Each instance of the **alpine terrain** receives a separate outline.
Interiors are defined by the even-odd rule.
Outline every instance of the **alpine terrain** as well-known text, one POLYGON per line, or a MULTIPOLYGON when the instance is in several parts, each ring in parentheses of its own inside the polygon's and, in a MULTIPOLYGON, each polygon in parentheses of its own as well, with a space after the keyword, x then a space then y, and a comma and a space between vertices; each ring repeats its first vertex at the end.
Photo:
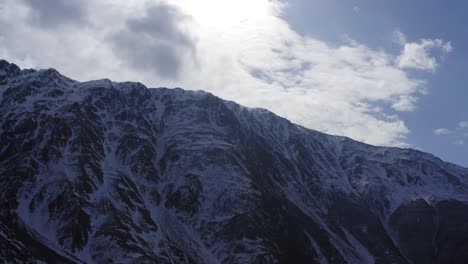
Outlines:
POLYGON ((266 110, 247 108, 205 92, 160 88, 149 89, 139 83, 104 80, 80 82, 68 78, 53 69, 41 70, 23 69, 2 59, 0 67, 0 260, 7 263, 355 263, 468 263, 468 170, 417 150, 371 146, 342 137, 328 135, 296 125, 266 110))

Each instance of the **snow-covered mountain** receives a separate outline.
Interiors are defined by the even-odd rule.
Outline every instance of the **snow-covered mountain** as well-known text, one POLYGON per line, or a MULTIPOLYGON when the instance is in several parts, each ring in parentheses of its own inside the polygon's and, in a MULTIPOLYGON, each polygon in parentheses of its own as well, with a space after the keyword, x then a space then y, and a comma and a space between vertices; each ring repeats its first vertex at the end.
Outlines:
POLYGON ((347 138, 328 135, 296 125, 266 110, 246 108, 204 92, 161 88, 149 89, 139 83, 118 83, 107 80, 78 82, 61 75, 55 70, 23 70, 5 61, 0 61, 0 259, 9 263, 265 263, 466 263, 468 259, 468 169, 444 162, 432 155, 409 149, 374 147, 347 138))

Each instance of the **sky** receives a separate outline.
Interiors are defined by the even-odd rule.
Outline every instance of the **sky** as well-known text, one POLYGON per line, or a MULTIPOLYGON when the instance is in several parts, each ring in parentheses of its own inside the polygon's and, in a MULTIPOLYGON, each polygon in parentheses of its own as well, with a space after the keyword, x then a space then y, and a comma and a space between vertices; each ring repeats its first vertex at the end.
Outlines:
POLYGON ((409 147, 432 153, 445 160, 468 167, 468 106, 465 102, 468 95, 466 86, 468 75, 463 72, 467 67, 468 35, 464 31, 467 20, 468 3, 460 1, 414 0, 288 0, 106 0, 98 1, 76 0, 0 0, 0 57, 25 68, 55 68, 65 75, 80 81, 107 78, 117 81, 139 81, 150 87, 180 87, 187 89, 208 91, 224 99, 231 100, 246 106, 265 108, 294 122, 309 128, 335 135, 342 135, 374 145, 409 147))

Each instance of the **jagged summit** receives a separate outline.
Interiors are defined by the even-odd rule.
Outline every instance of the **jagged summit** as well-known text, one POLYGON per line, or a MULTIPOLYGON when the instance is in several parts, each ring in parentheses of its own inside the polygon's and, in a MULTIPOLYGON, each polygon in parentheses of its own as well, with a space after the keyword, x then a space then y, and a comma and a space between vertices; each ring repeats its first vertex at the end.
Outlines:
POLYGON ((14 64, 10 64, 8 61, 0 59, 0 82, 4 79, 8 77, 18 73, 20 70, 20 68, 16 65, 14 64))
POLYGON ((265 110, 246 108, 208 93, 163 88, 149 89, 139 83, 126 82, 118 83, 107 79, 85 82, 74 81, 53 70, 20 70, 16 65, 0 60, 0 221, 0 259, 6 262, 124 263, 450 263, 468 262, 468 169, 444 162, 432 155, 409 149, 374 147, 342 137, 331 136, 296 125, 265 110))

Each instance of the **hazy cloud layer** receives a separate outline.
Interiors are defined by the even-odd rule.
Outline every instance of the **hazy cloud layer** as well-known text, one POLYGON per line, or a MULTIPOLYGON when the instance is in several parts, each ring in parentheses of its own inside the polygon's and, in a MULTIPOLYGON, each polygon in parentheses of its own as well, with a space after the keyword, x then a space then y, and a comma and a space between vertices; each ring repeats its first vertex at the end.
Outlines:
POLYGON ((44 27, 49 27, 53 28, 69 24, 81 24, 86 22, 86 2, 81 0, 73 0, 69 1, 61 0, 23 0, 26 5, 30 7, 29 22, 33 25, 38 25, 44 27))
POLYGON ((184 32, 182 25, 190 18, 181 12, 177 7, 162 3, 148 8, 144 17, 138 18, 130 18, 126 23, 126 27, 122 30, 112 35, 110 39, 115 51, 116 55, 122 57, 136 68, 152 74, 154 73, 166 78, 178 79, 182 66, 194 51, 194 44, 188 32, 184 32))
MULTIPOLYGON (((0 56, 26 67, 55 67, 65 74, 80 80, 108 77, 117 80, 139 80, 150 86, 178 86, 188 89, 202 89, 229 100, 233 100, 250 107, 263 107, 307 127, 334 134, 346 135, 365 142, 382 145, 404 145, 408 129, 396 113, 400 111, 413 111, 417 105, 417 100, 425 91, 425 81, 411 77, 405 69, 433 71, 438 67, 438 60, 432 53, 433 49, 441 49, 445 54, 451 51, 450 42, 427 39, 409 43, 402 33, 396 37, 402 48, 401 54, 392 54, 382 50, 374 50, 361 43, 352 40, 340 45, 331 45, 321 40, 299 35, 280 16, 280 5, 277 1, 261 0, 216 1, 208 0, 193 1, 187 0, 159 1, 132 1, 116 0, 77 2, 82 4, 81 9, 87 12, 74 19, 76 27, 72 30, 67 31, 52 27, 52 20, 34 25, 30 23, 31 2, 6 1, 0 15, 0 56)), ((55 18, 56 23, 60 23, 60 16, 55 18)), ((62 4, 70 2, 63 0, 62 4)))

